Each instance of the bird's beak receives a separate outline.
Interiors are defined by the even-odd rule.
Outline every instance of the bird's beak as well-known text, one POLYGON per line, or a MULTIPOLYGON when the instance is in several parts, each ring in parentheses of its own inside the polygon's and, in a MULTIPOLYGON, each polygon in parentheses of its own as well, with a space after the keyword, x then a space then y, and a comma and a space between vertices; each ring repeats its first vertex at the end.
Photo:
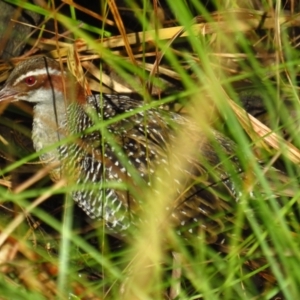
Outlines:
POLYGON ((19 99, 17 98, 18 92, 10 88, 8 88, 4 86, 1 90, 0 93, 0 99, 1 103, 3 101, 16 101, 19 99))

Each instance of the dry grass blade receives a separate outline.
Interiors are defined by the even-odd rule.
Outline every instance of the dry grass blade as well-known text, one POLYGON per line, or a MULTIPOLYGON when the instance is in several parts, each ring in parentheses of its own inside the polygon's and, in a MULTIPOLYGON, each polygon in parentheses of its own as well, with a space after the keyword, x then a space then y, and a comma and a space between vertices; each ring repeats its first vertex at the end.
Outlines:
POLYGON ((47 193, 45 193, 39 197, 34 201, 27 207, 26 208, 22 214, 20 214, 13 219, 10 224, 7 225, 5 229, 1 232, 0 237, 0 248, 6 240, 16 229, 26 218, 26 215, 30 213, 34 208, 38 206, 48 198, 57 190, 66 185, 66 180, 63 179, 61 180, 55 184, 53 186, 47 193))
POLYGON ((12 189, 12 184, 11 180, 1 179, 0 180, 0 185, 6 187, 10 189, 11 187, 12 189))
POLYGON ((136 64, 135 60, 129 41, 127 37, 126 31, 121 17, 115 2, 114 0, 108 0, 108 4, 114 17, 115 21, 123 39, 125 48, 129 57, 129 58, 134 65, 136 64))
POLYGON ((270 147, 274 149, 287 156, 293 163, 298 164, 300 163, 300 150, 291 143, 287 141, 273 131, 254 117, 248 113, 234 102, 228 98, 229 103, 237 117, 241 125, 256 145, 269 151, 270 151, 270 147))
MULTIPOLYGON (((54 169, 58 165, 57 163, 53 163, 52 165, 45 166, 34 174, 34 175, 27 180, 20 184, 14 189, 14 193, 19 193, 25 190, 46 176, 50 173, 51 169, 54 169)), ((39 161, 37 164, 41 164, 39 161)))
POLYGON ((111 20, 107 19, 106 17, 102 17, 102 16, 84 7, 78 4, 73 1, 69 0, 62 0, 63 3, 68 4, 73 7, 85 13, 93 18, 94 18, 101 21, 105 22, 106 24, 111 26, 115 26, 115 23, 111 20))
POLYGON ((75 77, 82 87, 84 87, 85 91, 86 91, 86 95, 91 95, 91 91, 86 79, 82 66, 80 63, 80 58, 78 53, 76 50, 76 43, 73 47, 71 46, 70 46, 67 58, 67 62, 68 68, 75 77))
MULTIPOLYGON (((300 17, 296 15, 296 16, 285 15, 275 18, 271 15, 266 15, 259 12, 244 10, 240 11, 236 10, 234 11, 215 15, 214 19, 219 21, 213 22, 204 22, 192 25, 190 31, 186 31, 184 26, 177 26, 127 34, 122 23, 117 23, 121 34, 120 36, 114 36, 96 41, 96 43, 101 44, 101 47, 108 48, 125 47, 130 60, 135 64, 135 59, 130 45, 140 45, 142 40, 145 43, 149 42, 153 43, 157 40, 171 40, 180 33, 181 38, 189 35, 189 32, 193 32, 195 36, 203 36, 220 32, 221 27, 223 34, 233 32, 248 32, 258 29, 274 29, 275 24, 283 25, 283 23, 286 27, 299 26, 300 22, 300 17)), ((120 20, 120 16, 118 10, 115 6, 114 1, 110 1, 111 8, 116 20, 120 20)), ((80 52, 91 50, 84 42, 77 50, 80 52)), ((56 46, 55 41, 45 40, 41 40, 41 44, 53 45, 56 46)), ((60 54, 64 53, 64 43, 59 42, 60 48, 60 54)), ((54 57, 59 57, 57 50, 55 50, 50 53, 54 57)))
POLYGON ((81 65, 92 75, 99 80, 100 80, 101 85, 100 86, 98 82, 95 87, 96 88, 91 87, 92 90, 95 90, 99 92, 103 92, 103 85, 105 85, 111 89, 110 91, 112 90, 118 93, 129 93, 134 92, 130 89, 112 79, 111 77, 100 71, 98 67, 97 67, 92 63, 88 61, 85 62, 82 62, 81 65))

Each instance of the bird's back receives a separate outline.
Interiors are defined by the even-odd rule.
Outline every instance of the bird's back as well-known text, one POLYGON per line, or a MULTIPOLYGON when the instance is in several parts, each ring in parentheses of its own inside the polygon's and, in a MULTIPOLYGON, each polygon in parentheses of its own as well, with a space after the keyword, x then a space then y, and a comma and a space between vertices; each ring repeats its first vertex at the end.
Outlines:
MULTIPOLYGON (((128 96, 108 95, 90 97, 86 109, 79 112, 70 109, 68 113, 72 123, 73 133, 80 135, 70 150, 75 154, 71 160, 78 175, 76 178, 78 190, 73 193, 73 197, 88 215, 94 218, 103 218, 107 226, 111 231, 122 235, 132 224, 139 223, 137 214, 143 206, 143 197, 147 189, 155 187, 155 182, 164 178, 157 178, 156 170, 161 167, 169 177, 174 175, 167 172, 170 168, 169 155, 175 143, 178 130, 185 128, 190 138, 196 140, 196 157, 186 157, 185 152, 178 159, 186 159, 185 169, 179 170, 179 177, 174 177, 172 188, 175 189, 175 199, 171 207, 166 207, 175 226, 179 226, 189 233, 200 229, 209 231, 213 228, 217 232, 225 226, 214 218, 225 213, 229 214, 232 207, 228 202, 228 195, 235 197, 235 186, 221 165, 219 155, 203 132, 198 130, 197 126, 184 117, 177 114, 154 108, 145 111, 142 107, 143 103, 128 96), (181 180, 184 173, 184 184, 181 180)), ((212 131, 213 137, 222 149, 229 154, 234 151, 234 143, 227 139, 217 132, 212 131)), ((230 159, 235 166, 235 172, 239 172, 238 161, 234 157, 230 159)))

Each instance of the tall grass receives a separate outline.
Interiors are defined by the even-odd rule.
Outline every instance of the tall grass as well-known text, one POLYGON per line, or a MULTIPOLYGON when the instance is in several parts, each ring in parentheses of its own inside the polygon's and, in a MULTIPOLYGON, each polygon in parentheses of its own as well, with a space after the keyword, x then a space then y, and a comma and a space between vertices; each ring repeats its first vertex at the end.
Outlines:
MULTIPOLYGON (((111 38, 106 38, 105 26, 95 33, 95 27, 86 23, 81 27, 71 3, 71 17, 63 16, 51 6, 42 8, 24 1, 6 1, 41 14, 46 22, 52 19, 71 32, 63 41, 53 32, 54 40, 44 39, 33 45, 45 50, 39 51, 67 62, 72 72, 79 78, 88 70, 94 77, 89 82, 91 89, 100 92, 108 92, 109 81, 103 74, 109 69, 118 82, 111 85, 116 92, 131 90, 142 94, 145 104, 142 111, 152 107, 183 112, 189 120, 209 135, 211 128, 216 128, 236 142, 236 154, 244 171, 236 176, 232 162, 216 143, 215 150, 222 160, 220 164, 236 186, 239 196, 225 199, 229 206, 228 212, 214 217, 221 220, 228 219, 222 232, 216 232, 225 238, 225 243, 208 243, 210 236, 203 230, 185 240, 180 237, 169 221, 165 207, 173 204, 176 193, 173 184, 175 178, 186 179, 177 170, 189 164, 185 158, 196 153, 198 145, 186 132, 186 128, 178 128, 178 136, 170 154, 170 176, 161 168, 156 173, 165 181, 155 183, 157 194, 146 188, 143 194, 144 205, 139 216, 143 221, 124 242, 105 235, 105 226, 100 220, 92 229, 73 205, 69 192, 76 188, 65 178, 54 184, 45 179, 48 170, 43 169, 28 179, 12 188, 7 188, 12 181, 6 175, 19 165, 31 168, 26 163, 39 155, 33 154, 21 158, 1 171, 5 183, 0 188, 0 198, 3 203, 0 240, 1 299, 241 299, 298 299, 300 278, 298 270, 299 260, 299 220, 298 203, 299 123, 297 28, 299 21, 285 12, 278 1, 272 7, 267 3, 258 7, 250 1, 242 8, 242 1, 211 2, 213 8, 195 1, 167 1, 162 8, 145 0, 141 6, 132 1, 126 3, 136 18, 136 27, 142 30, 125 35, 124 29, 131 25, 118 19, 123 10, 112 1, 105 1, 100 16, 107 17, 115 23, 111 38), (50 207, 54 209, 63 197, 65 203, 61 218, 48 213, 47 199, 53 202, 50 207), (233 102, 245 105, 254 118, 233 102), (84 68, 73 63, 78 56, 84 68)), ((130 113, 104 122, 99 120, 94 129, 105 133, 108 125, 127 117, 130 113)), ((211 166, 211 172, 217 172, 219 166, 211 166)), ((195 178, 195 181, 204 182, 206 178, 195 178)))

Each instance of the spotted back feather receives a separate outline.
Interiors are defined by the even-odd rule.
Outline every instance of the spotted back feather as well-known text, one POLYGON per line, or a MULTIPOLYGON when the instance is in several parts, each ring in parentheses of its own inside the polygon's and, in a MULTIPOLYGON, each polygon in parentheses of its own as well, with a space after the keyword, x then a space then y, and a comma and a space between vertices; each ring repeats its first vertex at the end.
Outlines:
MULTIPOLYGON (((177 135, 178 127, 190 126, 189 121, 176 113, 166 112, 156 108, 138 112, 128 117, 119 119, 106 127, 108 135, 101 134, 101 128, 88 132, 95 124, 95 120, 107 121, 129 112, 131 113, 143 106, 142 102, 131 97, 122 95, 100 95, 89 97, 86 108, 75 104, 68 107, 68 124, 71 133, 78 136, 76 142, 61 148, 61 156, 65 158, 68 151, 68 170, 72 163, 76 176, 76 184, 81 187, 73 193, 73 198, 86 213, 92 218, 103 218, 110 231, 117 234, 125 234, 126 230, 138 221, 136 214, 142 205, 143 197, 142 191, 151 187, 156 178, 156 169, 163 164, 168 169, 168 152, 177 135), (124 183, 122 188, 107 187, 115 183, 124 183)), ((178 189, 178 196, 172 208, 166 207, 175 226, 182 226, 193 223, 203 228, 210 217, 210 223, 215 222, 215 227, 220 227, 219 221, 214 220, 215 215, 230 211, 228 203, 219 197, 221 192, 234 193, 232 183, 228 180, 221 181, 226 177, 223 169, 219 168, 219 179, 214 178, 219 184, 219 194, 213 192, 212 179, 207 170, 201 162, 200 156, 213 166, 219 164, 220 160, 213 146, 206 143, 204 135, 194 136, 199 132, 191 130, 190 135, 199 140, 199 157, 191 159, 186 170, 182 170, 189 176, 186 181, 184 192, 178 189), (197 182, 196 178, 200 178, 204 173, 206 178, 202 183, 197 182)), ((236 146, 230 141, 226 140, 228 148, 236 146)), ((174 188, 180 183, 174 177, 174 188)), ((219 140, 226 138, 217 133, 219 140)), ((237 166, 239 162, 234 162, 237 166)))

